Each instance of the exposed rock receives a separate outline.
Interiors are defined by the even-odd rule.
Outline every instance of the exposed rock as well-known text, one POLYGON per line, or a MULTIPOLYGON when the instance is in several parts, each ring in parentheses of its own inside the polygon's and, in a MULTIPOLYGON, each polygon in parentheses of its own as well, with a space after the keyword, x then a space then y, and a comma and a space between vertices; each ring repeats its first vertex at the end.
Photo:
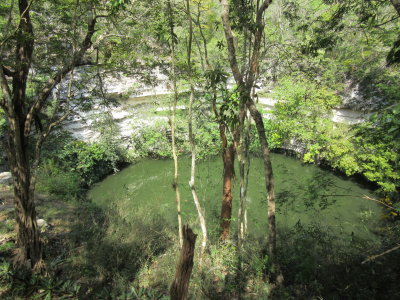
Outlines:
POLYGON ((0 184, 5 185, 12 185, 13 181, 13 179, 11 173, 12 172, 3 172, 1 173, 0 174, 0 184))
POLYGON ((44 229, 42 228, 47 228, 49 226, 47 222, 43 219, 38 218, 36 221, 37 221, 37 223, 38 227, 44 229))
MULTIPOLYGON (((64 124, 63 128, 70 132, 75 138, 86 141, 93 142, 99 139, 101 133, 97 129, 97 122, 107 114, 115 121, 116 128, 115 135, 119 137, 127 148, 131 148, 130 141, 131 137, 140 132, 143 127, 150 124, 154 124, 162 118, 168 120, 167 116, 156 115, 158 112, 168 112, 171 108, 168 101, 165 96, 172 93, 169 88, 167 78, 159 70, 155 70, 153 75, 156 80, 153 86, 148 86, 135 77, 124 76, 123 74, 104 75, 102 88, 105 94, 114 97, 119 104, 110 106, 103 103, 103 99, 93 96, 93 108, 89 111, 83 111, 79 110, 64 124), (119 99, 121 95, 125 95, 123 100, 119 99), (148 114, 151 110, 155 114, 148 114)), ((343 95, 344 107, 337 108, 333 109, 332 120, 337 123, 354 124, 362 122, 369 116, 365 112, 365 107, 361 107, 357 104, 365 104, 365 98, 359 85, 349 83, 345 95, 343 95)), ((265 118, 270 118, 273 116, 268 112, 273 110, 277 100, 273 98, 272 92, 263 88, 256 88, 257 92, 265 96, 259 96, 258 101, 268 113, 263 114, 265 118)), ((81 91, 77 86, 74 92, 78 97, 90 97, 96 89, 96 80, 92 80, 81 91)), ((65 97, 68 89, 67 81, 59 85, 57 90, 60 95, 54 95, 65 97)), ((82 67, 76 75, 78 79, 85 74, 86 69, 82 67)), ((181 105, 176 109, 185 110, 185 106, 181 105)), ((232 85, 234 80, 229 78, 232 85)))

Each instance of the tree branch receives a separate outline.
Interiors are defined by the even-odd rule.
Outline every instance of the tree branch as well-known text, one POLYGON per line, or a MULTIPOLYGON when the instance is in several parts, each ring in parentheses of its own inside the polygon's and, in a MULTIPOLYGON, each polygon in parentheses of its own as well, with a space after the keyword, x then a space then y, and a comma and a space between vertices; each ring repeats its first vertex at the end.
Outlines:
POLYGON ((16 72, 10 69, 5 66, 2 66, 4 74, 9 77, 14 77, 16 73, 16 72))
MULTIPOLYGON (((2 40, 0 44, 0 48, 11 38, 17 33, 21 26, 21 21, 24 20, 26 21, 25 16, 25 14, 29 13, 29 10, 34 0, 31 0, 23 9, 23 11, 20 11, 20 20, 18 25, 15 29, 12 34, 9 35, 2 40)), ((7 26, 9 26, 11 22, 12 16, 12 10, 13 6, 12 4, 10 11, 10 15, 9 19, 7 23, 7 26)), ((29 16, 28 17, 29 19, 29 16)))
POLYGON ((370 197, 366 195, 364 195, 361 197, 360 198, 367 200, 373 201, 383 205, 390 209, 394 210, 395 211, 399 212, 399 210, 395 208, 380 200, 373 198, 370 197))
POLYGON ((398 249, 400 249, 400 245, 398 245, 394 247, 377 255, 375 255, 371 256, 364 260, 361 264, 364 264, 371 261, 376 259, 380 257, 390 253, 398 249))
POLYGON ((25 128, 24 135, 27 136, 29 135, 33 121, 33 116, 42 109, 51 92, 56 85, 61 82, 62 78, 68 73, 74 69, 78 65, 79 65, 86 51, 90 48, 92 44, 91 39, 95 31, 95 27, 97 19, 95 16, 88 24, 88 26, 85 38, 82 43, 80 48, 73 56, 71 62, 56 73, 53 78, 49 79, 44 87, 39 94, 36 100, 30 108, 27 115, 25 123, 25 128))
POLYGON ((253 86, 257 72, 258 68, 260 51, 261 43, 265 25, 263 20, 264 12, 269 6, 272 2, 272 0, 265 0, 261 5, 257 12, 256 19, 257 30, 255 36, 252 57, 251 56, 249 75, 247 79, 246 85, 250 88, 253 86))
MULTIPOLYGON (((70 115, 72 111, 70 107, 70 102, 73 79, 74 74, 72 71, 69 81, 67 99, 67 108, 64 114, 54 121, 49 123, 45 131, 42 131, 36 143, 34 157, 32 165, 32 171, 31 180, 30 191, 33 195, 35 187, 37 176, 37 172, 40 160, 42 146, 44 142, 48 136, 55 127, 59 125, 70 115)), ((60 106, 60 102, 58 102, 52 118, 55 116, 60 106)))
POLYGON ((5 76, 4 68, 2 64, 1 57, 0 60, 0 84, 3 94, 3 99, 0 99, 0 104, 2 108, 7 110, 8 113, 11 109, 12 105, 12 96, 10 88, 7 82, 7 80, 5 76))
POLYGON ((237 61, 236 50, 235 44, 234 37, 230 23, 229 16, 229 5, 227 0, 220 0, 221 5, 222 7, 222 11, 221 16, 224 30, 228 47, 228 57, 232 72, 236 82, 239 86, 243 85, 243 76, 239 69, 237 61))
POLYGON ((379 27, 391 22, 397 20, 399 17, 400 19, 400 13, 399 15, 384 22, 373 26, 375 27, 379 27))

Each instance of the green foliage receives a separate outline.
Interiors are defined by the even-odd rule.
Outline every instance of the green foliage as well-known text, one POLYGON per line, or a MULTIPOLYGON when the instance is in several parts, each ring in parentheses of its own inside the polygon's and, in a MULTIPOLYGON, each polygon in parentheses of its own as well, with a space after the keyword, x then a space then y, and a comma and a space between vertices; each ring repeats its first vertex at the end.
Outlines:
POLYGON ((1 258, 0 265, 0 286, 4 288, 11 288, 12 284, 12 276, 13 276, 11 263, 8 262, 2 259, 1 258))
POLYGON ((112 172, 117 170, 117 164, 123 160, 123 158, 114 144, 105 142, 89 143, 74 140, 61 134, 55 140, 53 144, 47 145, 44 149, 42 162, 39 168, 37 187, 39 191, 57 196, 64 200, 72 200, 81 198, 83 194, 82 191, 94 183, 99 181, 112 172))
POLYGON ((122 143, 120 138, 121 134, 118 126, 112 116, 111 111, 106 112, 96 115, 92 116, 94 120, 93 120, 92 126, 93 130, 99 133, 99 136, 97 140, 97 144, 101 146, 102 150, 106 153, 107 159, 111 161, 115 172, 117 169, 117 163, 121 161, 129 161, 129 157, 128 159, 125 147, 122 143))
POLYGON ((82 186, 81 179, 77 173, 73 171, 68 171, 64 170, 52 159, 48 159, 41 164, 39 174, 39 178, 37 187, 38 191, 57 196, 64 200, 70 200, 77 199, 81 196, 82 192, 82 186))
POLYGON ((195 133, 196 155, 197 159, 205 159, 210 156, 213 156, 219 154, 221 150, 219 130, 217 124, 206 119, 196 121, 197 127, 195 133))
POLYGON ((384 192, 394 194, 400 185, 399 151, 400 149, 400 124, 399 120, 400 114, 400 105, 397 104, 372 115, 368 121, 360 125, 355 128, 355 146, 358 151, 358 156, 361 162, 361 169, 366 178, 372 181, 377 182, 384 192))
POLYGON ((239 109, 240 97, 240 93, 235 90, 231 92, 227 92, 224 98, 221 102, 217 101, 217 105, 219 108, 220 113, 219 114, 219 118, 225 123, 232 129, 236 127, 238 124, 239 109))
MULTIPOLYGON (((154 124, 140 129, 140 136, 133 136, 133 148, 129 152, 129 156, 134 158, 147 157, 151 157, 166 158, 172 156, 171 143, 169 139, 171 137, 171 133, 170 128, 166 122, 157 122, 154 124)), ((179 142, 180 138, 177 138, 177 148, 180 143, 179 142)), ((179 131, 178 127, 178 123, 176 132, 178 133, 179 131)))
MULTIPOLYGON (((346 240, 339 236, 332 235, 330 229, 322 226, 317 222, 307 225, 303 224, 299 221, 293 228, 281 228, 280 232, 279 253, 285 276, 285 288, 277 293, 287 293, 294 296, 294 299, 314 299, 320 297, 331 299, 374 299, 392 297, 388 295, 397 295, 396 280, 397 275, 390 275, 386 272, 392 269, 393 261, 397 261, 398 253, 390 257, 383 257, 378 261, 367 264, 360 264, 369 254, 382 252, 385 247, 381 248, 378 244, 371 241, 361 239, 351 235, 350 239, 346 240), (384 290, 378 289, 381 285, 385 286, 384 290)), ((293 299, 286 296, 285 299, 293 299)))
MULTIPOLYGON (((172 234, 169 230, 163 217, 154 214, 145 207, 138 207, 127 214, 127 209, 121 201, 109 203, 109 210, 102 210, 97 206, 87 203, 78 211, 78 222, 76 222, 71 240, 71 245, 82 244, 82 250, 71 258, 70 265, 74 272, 71 276, 79 278, 84 274, 88 278, 99 282, 100 287, 91 291, 91 296, 95 299, 103 299, 107 298, 118 299, 158 299, 149 296, 160 296, 156 289, 150 289, 142 290, 132 283, 136 277, 141 267, 150 264, 161 256, 171 244, 172 234), (98 278, 105 278, 108 283, 102 282, 98 278), (137 298, 139 294, 144 298, 137 298)), ((164 284, 168 290, 169 283, 164 278, 164 284)), ((124 200, 129 202, 129 198, 124 200)))
MULTIPOLYGON (((128 155, 131 160, 148 157, 161 158, 168 158, 172 157, 171 142, 171 135, 170 126, 165 122, 160 121, 153 124, 144 126, 139 129, 139 134, 132 137, 132 147, 129 151, 128 155)), ((195 136, 196 152, 198 159, 203 159, 209 156, 218 154, 220 150, 219 133, 217 125, 208 119, 199 118, 195 121, 197 125, 194 132, 195 136)), ((178 155, 186 154, 190 152, 190 147, 187 134, 186 135, 187 121, 178 115, 176 121, 176 143, 178 151, 178 155)))
POLYGON ((140 299, 147 300, 151 300, 156 299, 161 300, 165 300, 169 299, 167 296, 157 291, 151 289, 140 287, 139 288, 131 287, 128 291, 121 296, 124 299, 131 300, 142 300, 140 299))
POLYGON ((130 0, 112 0, 110 1, 111 11, 114 12, 115 12, 121 9, 121 10, 126 9, 126 4, 130 3, 130 0))
MULTIPOLYGON (((307 145, 312 144, 314 148, 319 144, 324 144, 327 138, 327 132, 331 131, 333 127, 333 123, 329 118, 332 114, 332 108, 340 103, 340 99, 332 90, 304 78, 300 77, 296 79, 285 78, 281 81, 275 92, 278 102, 274 107, 274 115, 270 131, 273 138, 273 143, 276 144, 293 139, 298 143, 307 145)), ((311 157, 307 160, 312 161, 315 159, 311 157)))
POLYGON ((66 145, 59 155, 60 162, 65 169, 71 172, 76 172, 81 179, 81 184, 89 186, 93 183, 98 181, 106 175, 115 170, 119 158, 117 154, 112 152, 107 149, 106 145, 98 143, 86 143, 82 141, 75 141, 66 145))
POLYGON ((230 12, 230 19, 232 23, 232 28, 241 32, 245 30, 249 30, 250 32, 255 33, 256 28, 256 24, 254 16, 254 9, 255 4, 251 1, 247 0, 229 0, 230 12))
MULTIPOLYGON (((393 105, 376 113, 372 114, 370 120, 353 128, 342 124, 335 124, 329 119, 331 115, 331 109, 340 103, 335 93, 327 88, 305 80, 296 80, 284 79, 276 89, 276 94, 279 100, 273 113, 273 118, 267 128, 273 146, 287 145, 291 143, 304 148, 304 154, 303 158, 305 162, 325 162, 348 175, 359 173, 363 174, 367 179, 378 184, 384 193, 394 193, 399 185, 400 176, 398 167, 399 137, 400 130, 399 125, 400 110, 398 105, 393 105)), ((394 99, 389 96, 397 97, 391 88, 387 86, 388 99, 394 99)))
POLYGON ((79 283, 60 277, 56 272, 64 261, 59 258, 52 258, 47 261, 47 275, 30 274, 19 270, 15 270, 10 262, 2 259, 0 261, 0 288, 2 299, 40 299, 44 300, 59 299, 79 299, 79 295, 81 287, 79 283))
POLYGON ((221 67, 222 66, 216 65, 213 69, 209 70, 206 71, 204 75, 207 80, 206 83, 206 88, 210 90, 221 88, 225 88, 224 87, 227 83, 228 78, 229 74, 224 71, 221 67))

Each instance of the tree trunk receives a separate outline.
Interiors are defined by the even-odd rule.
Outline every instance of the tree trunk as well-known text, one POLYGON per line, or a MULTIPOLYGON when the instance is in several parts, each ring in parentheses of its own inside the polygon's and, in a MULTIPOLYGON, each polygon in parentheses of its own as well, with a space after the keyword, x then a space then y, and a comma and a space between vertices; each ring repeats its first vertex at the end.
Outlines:
POLYGON ((207 241, 207 234, 206 223, 197 193, 195 187, 195 179, 196 157, 196 148, 194 135, 193 130, 193 111, 194 91, 194 87, 192 78, 191 57, 192 48, 193 32, 192 20, 191 18, 190 1, 188 0, 186 1, 187 7, 187 11, 189 23, 189 33, 188 54, 188 58, 187 60, 189 73, 190 93, 189 114, 188 127, 189 135, 189 139, 191 147, 191 176, 189 184, 198 215, 203 237, 202 238, 201 257, 206 249, 207 241))
POLYGON ((240 130, 240 135, 238 134, 235 142, 237 151, 239 167, 240 185, 240 199, 238 213, 238 239, 240 243, 244 240, 246 234, 247 228, 247 206, 246 202, 248 182, 248 177, 250 166, 250 162, 248 152, 250 142, 249 138, 250 132, 250 123, 247 118, 247 109, 245 105, 241 105, 241 110, 239 118, 240 130))
POLYGON ((228 58, 235 81, 239 88, 241 99, 241 103, 247 106, 253 119, 254 119, 258 133, 263 155, 265 174, 266 187, 268 196, 268 215, 269 233, 268 237, 269 243, 269 254, 272 267, 273 279, 278 285, 282 283, 283 277, 280 272, 276 259, 276 235, 275 212, 275 202, 273 176, 272 166, 270 158, 268 145, 265 132, 262 116, 257 109, 250 95, 253 88, 258 70, 258 66, 260 58, 260 52, 261 42, 264 32, 264 14, 266 10, 272 2, 272 0, 257 1, 256 24, 256 28, 254 36, 254 42, 252 46, 253 51, 247 72, 246 81, 244 81, 244 75, 240 72, 237 61, 235 41, 232 29, 230 23, 229 2, 226 0, 220 0, 221 6, 221 17, 222 21, 228 48, 228 58))
POLYGON ((177 265, 175 276, 170 288, 170 294, 171 300, 182 300, 187 299, 189 284, 192 271, 193 267, 193 262, 195 246, 196 239, 197 237, 187 225, 183 227, 183 245, 181 248, 179 261, 177 265))
POLYGON ((174 28, 172 8, 169 0, 167 3, 169 13, 170 23, 171 50, 171 66, 172 78, 174 97, 173 103, 172 116, 170 120, 171 132, 171 140, 172 154, 174 162, 174 172, 173 183, 172 185, 175 192, 177 211, 179 231, 179 235, 180 245, 182 248, 183 242, 182 222, 181 211, 181 207, 180 194, 178 184, 178 161, 176 145, 175 140, 175 123, 176 109, 178 98, 178 94, 176 80, 176 72, 175 68, 176 66, 175 55, 174 28))
POLYGON ((19 122, 12 118, 9 118, 9 123, 8 156, 14 181, 14 204, 16 213, 15 215, 17 226, 17 243, 18 247, 14 257, 14 267, 18 269, 23 269, 32 270, 36 272, 42 272, 44 268, 44 264, 42 256, 42 247, 40 239, 40 232, 37 225, 36 218, 36 214, 33 195, 33 191, 30 180, 30 170, 29 161, 26 153, 25 140, 19 126, 19 122))
POLYGON ((31 130, 34 119, 44 106, 54 87, 61 82, 63 77, 81 62, 82 57, 91 45, 91 39, 95 31, 96 16, 89 22, 85 38, 79 50, 73 53, 71 61, 58 71, 39 91, 36 98, 30 106, 26 98, 27 81, 33 54, 35 38, 30 15, 30 6, 33 1, 19 0, 18 2, 20 23, 12 39, 15 39, 15 51, 14 70, 8 69, 4 65, 0 54, 0 82, 2 93, 0 104, 7 117, 7 153, 14 181, 14 199, 16 214, 18 248, 14 260, 15 268, 25 268, 38 272, 43 271, 44 267, 40 234, 37 224, 34 200, 35 172, 39 162, 41 148, 42 144, 53 128, 65 119, 67 115, 62 116, 56 122, 51 122, 39 136, 36 143, 36 147, 30 143, 31 130), (7 76, 12 78, 12 83, 6 78, 7 76))
POLYGON ((224 169, 223 178, 223 190, 221 210, 221 231, 220 238, 223 242, 229 238, 230 232, 232 213, 232 181, 234 177, 234 164, 235 148, 233 142, 228 145, 226 134, 226 128, 224 124, 220 124, 220 133, 222 144, 222 152, 224 169))
POLYGON ((18 247, 15 253, 14 260, 14 267, 18 269, 25 269, 40 272, 44 269, 44 265, 42 257, 42 246, 40 240, 40 233, 36 221, 36 214, 31 183, 30 164, 28 152, 29 133, 25 131, 25 122, 27 117, 25 108, 26 102, 26 91, 28 74, 30 69, 34 44, 34 36, 33 29, 30 17, 29 5, 27 0, 19 0, 19 9, 21 21, 16 34, 15 61, 15 71, 12 75, 12 93, 2 71, 0 74, 5 101, 2 106, 7 116, 8 126, 8 142, 7 147, 8 157, 14 181, 14 203, 16 212, 15 216, 17 225, 17 243, 18 247))
POLYGON ((26 174, 28 171, 22 167, 18 167, 19 172, 23 172, 18 176, 14 176, 14 203, 16 212, 17 232, 17 242, 18 248, 15 254, 14 261, 14 266, 19 269, 26 267, 29 271, 31 269, 37 273, 41 273, 44 269, 44 263, 42 255, 42 246, 40 238, 40 232, 37 225, 36 218, 36 214, 33 195, 30 195, 30 186, 29 179, 27 180, 26 174))
POLYGON ((275 221, 276 208, 274 188, 273 172, 269 149, 265 131, 264 124, 261 113, 259 112, 249 95, 246 103, 252 117, 255 121, 260 143, 261 147, 264 164, 265 176, 265 182, 268 195, 268 220, 269 232, 268 236, 269 258, 272 267, 273 281, 279 284, 281 284, 283 280, 283 277, 276 259, 276 219, 275 221))

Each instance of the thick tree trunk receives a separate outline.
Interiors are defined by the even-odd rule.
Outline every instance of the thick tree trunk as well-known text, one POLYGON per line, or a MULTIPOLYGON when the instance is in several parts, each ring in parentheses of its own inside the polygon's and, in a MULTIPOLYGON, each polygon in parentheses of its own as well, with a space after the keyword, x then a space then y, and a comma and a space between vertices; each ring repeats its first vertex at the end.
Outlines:
POLYGON ((40 233, 36 221, 34 198, 35 178, 34 174, 39 161, 42 143, 54 127, 64 120, 67 115, 60 117, 57 121, 50 123, 37 140, 36 147, 31 144, 29 139, 33 122, 36 115, 41 111, 54 87, 60 82, 64 76, 80 63, 83 56, 91 45, 91 39, 95 31, 96 16, 88 24, 87 32, 79 51, 74 52, 71 62, 58 71, 39 91, 34 102, 30 105, 26 98, 26 92, 28 76, 31 64, 35 38, 30 15, 30 6, 33 1, 19 0, 18 4, 20 16, 20 22, 14 37, 15 41, 15 59, 14 64, 15 70, 8 69, 3 64, 2 58, 0 55, 0 83, 3 95, 0 104, 7 117, 7 130, 8 138, 7 149, 9 161, 14 180, 14 199, 16 213, 18 249, 13 262, 17 268, 24 268, 31 269, 36 272, 41 272, 44 268, 40 238, 40 233), (6 78, 7 76, 12 78, 12 83, 6 78))
POLYGON ((26 175, 28 172, 24 166, 17 167, 19 173, 16 177, 14 174, 14 201, 16 214, 17 232, 17 242, 18 248, 15 254, 14 261, 15 267, 20 269, 25 267, 29 270, 31 269, 37 273, 41 273, 45 268, 42 255, 42 244, 40 238, 40 232, 36 220, 36 214, 33 196, 30 192, 30 184, 29 179, 26 175))
POLYGON ((222 155, 224 168, 223 179, 223 191, 221 209, 221 231, 220 238, 223 242, 229 238, 230 232, 232 213, 232 181, 234 177, 234 164, 235 148, 233 142, 228 146, 226 134, 226 128, 224 124, 220 124, 220 133, 222 144, 222 155))
POLYGON ((33 193, 33 189, 31 185, 31 178, 29 160, 27 153, 26 140, 21 129, 19 119, 14 113, 13 116, 8 118, 9 131, 8 134, 8 157, 14 181, 14 202, 16 214, 15 215, 17 227, 17 249, 14 258, 14 267, 18 269, 23 269, 32 270, 36 272, 40 272, 44 270, 44 264, 42 256, 42 247, 40 237, 40 233, 36 221, 36 214, 33 193))
POLYGON ((197 237, 187 225, 183 227, 183 245, 180 252, 180 256, 179 261, 177 265, 175 276, 170 288, 170 294, 171 300, 182 300, 187 299, 189 284, 192 271, 193 267, 193 262, 195 246, 196 239, 197 237))
POLYGON ((29 5, 27 0, 19 0, 19 9, 21 21, 16 36, 15 59, 15 73, 12 74, 12 91, 9 89, 7 81, 2 73, 2 88, 6 100, 3 106, 7 116, 8 124, 8 143, 7 147, 8 157, 14 181, 14 202, 16 214, 15 215, 17 226, 17 243, 18 247, 15 253, 14 260, 14 266, 18 269, 25 269, 40 272, 44 269, 44 265, 42 257, 42 246, 40 240, 40 233, 36 221, 36 214, 31 183, 30 164, 28 152, 29 138, 29 133, 25 132, 25 122, 27 117, 25 109, 27 80, 31 62, 34 45, 34 36, 33 29, 30 17, 29 5))

